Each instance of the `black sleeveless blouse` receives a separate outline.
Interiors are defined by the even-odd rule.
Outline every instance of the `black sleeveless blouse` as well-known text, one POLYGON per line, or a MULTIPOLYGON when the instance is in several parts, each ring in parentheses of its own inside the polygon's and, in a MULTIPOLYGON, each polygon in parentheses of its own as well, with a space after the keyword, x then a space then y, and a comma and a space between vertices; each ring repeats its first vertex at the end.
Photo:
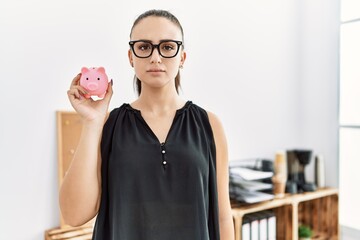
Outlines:
POLYGON ((206 111, 189 101, 181 109, 177 110, 171 127, 165 142, 160 142, 142 117, 140 111, 133 108, 128 104, 124 104, 120 107, 113 110, 104 126, 101 143, 102 169, 101 167, 102 185, 101 204, 94 229, 93 240, 219 240, 218 201, 216 183, 216 150, 212 131, 206 111))

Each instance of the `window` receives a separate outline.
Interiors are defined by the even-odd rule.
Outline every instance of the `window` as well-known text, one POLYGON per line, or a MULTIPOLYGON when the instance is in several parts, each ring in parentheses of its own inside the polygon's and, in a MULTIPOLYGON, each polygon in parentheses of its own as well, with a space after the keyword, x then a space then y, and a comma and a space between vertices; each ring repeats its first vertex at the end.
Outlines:
POLYGON ((360 193, 359 189, 360 177, 360 0, 341 0, 341 19, 340 42, 340 78, 339 85, 340 89, 339 110, 339 164, 340 168, 339 172, 340 206, 340 224, 360 231, 360 223, 359 219, 360 213, 360 209, 357 204, 360 200, 360 193))

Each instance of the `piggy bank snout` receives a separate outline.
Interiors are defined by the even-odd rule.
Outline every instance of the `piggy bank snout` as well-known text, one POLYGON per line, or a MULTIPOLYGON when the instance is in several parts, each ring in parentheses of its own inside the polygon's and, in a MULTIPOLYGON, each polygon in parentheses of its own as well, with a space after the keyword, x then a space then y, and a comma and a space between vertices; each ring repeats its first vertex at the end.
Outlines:
POLYGON ((96 90, 96 88, 97 90, 99 86, 98 83, 94 82, 91 82, 87 84, 87 88, 92 91, 96 90))

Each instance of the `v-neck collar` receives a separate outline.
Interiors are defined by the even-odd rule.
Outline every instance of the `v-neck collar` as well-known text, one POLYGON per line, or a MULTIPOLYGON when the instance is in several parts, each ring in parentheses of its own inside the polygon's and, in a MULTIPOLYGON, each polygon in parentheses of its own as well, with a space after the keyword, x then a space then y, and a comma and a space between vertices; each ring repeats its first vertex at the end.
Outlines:
POLYGON ((163 145, 167 142, 170 135, 177 119, 180 114, 187 110, 192 103, 191 101, 187 101, 184 105, 184 106, 179 109, 176 110, 175 114, 168 132, 167 134, 164 142, 160 141, 159 139, 151 128, 145 120, 142 115, 140 110, 138 109, 133 108, 129 103, 126 103, 125 106, 129 109, 133 111, 140 120, 145 126, 154 139, 156 140, 158 144, 163 145))

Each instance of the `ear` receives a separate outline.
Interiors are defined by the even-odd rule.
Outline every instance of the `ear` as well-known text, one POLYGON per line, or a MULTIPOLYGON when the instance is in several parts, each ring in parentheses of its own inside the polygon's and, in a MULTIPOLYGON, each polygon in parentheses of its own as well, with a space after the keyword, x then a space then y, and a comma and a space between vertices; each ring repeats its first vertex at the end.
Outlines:
POLYGON ((129 62, 132 67, 134 67, 133 62, 133 58, 131 50, 129 48, 128 52, 128 56, 129 62))
POLYGON ((186 59, 186 53, 187 52, 183 51, 181 53, 181 58, 180 65, 182 66, 184 63, 186 59))
POLYGON ((83 74, 89 72, 89 69, 86 67, 82 67, 81 72, 83 74))
POLYGON ((104 67, 98 67, 97 70, 99 72, 105 74, 105 70, 104 67))

